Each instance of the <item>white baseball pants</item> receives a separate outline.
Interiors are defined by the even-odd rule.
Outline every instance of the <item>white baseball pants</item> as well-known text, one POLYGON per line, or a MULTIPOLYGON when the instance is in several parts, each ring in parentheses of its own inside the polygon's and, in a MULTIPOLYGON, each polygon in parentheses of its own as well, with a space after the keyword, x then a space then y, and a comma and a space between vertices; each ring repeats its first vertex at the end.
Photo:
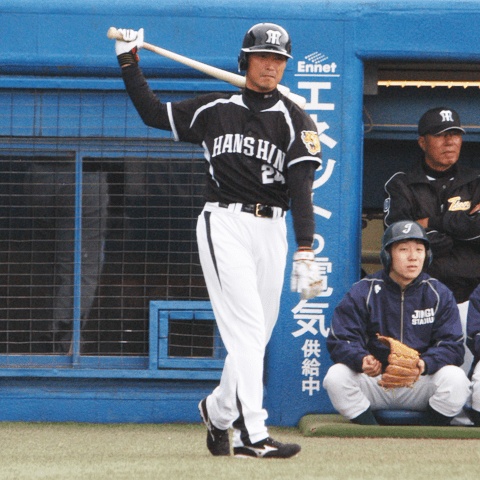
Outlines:
POLYGON ((472 377, 472 392, 471 405, 474 410, 480 411, 480 361, 475 367, 472 377))
POLYGON ((217 428, 230 429, 234 423, 233 447, 240 446, 247 442, 255 443, 268 437, 266 424, 267 413, 263 406, 263 381, 265 349, 277 320, 284 277, 287 249, 285 218, 260 218, 237 209, 222 208, 213 203, 207 203, 198 219, 197 228, 197 239, 201 263, 212 306, 218 327, 227 352, 224 368, 219 386, 207 398, 207 408, 210 419, 217 428), (241 427, 237 426, 241 417, 241 427))
POLYGON ((331 366, 325 377, 323 384, 335 409, 346 418, 351 420, 365 411, 370 406, 372 410, 387 409, 400 409, 424 411, 429 404, 434 410, 448 417, 453 417, 459 414, 470 395, 470 383, 464 371, 459 367, 449 365, 442 368, 433 375, 424 375, 410 388, 385 389, 378 385, 379 377, 371 377, 365 374, 356 372, 341 363, 331 366))

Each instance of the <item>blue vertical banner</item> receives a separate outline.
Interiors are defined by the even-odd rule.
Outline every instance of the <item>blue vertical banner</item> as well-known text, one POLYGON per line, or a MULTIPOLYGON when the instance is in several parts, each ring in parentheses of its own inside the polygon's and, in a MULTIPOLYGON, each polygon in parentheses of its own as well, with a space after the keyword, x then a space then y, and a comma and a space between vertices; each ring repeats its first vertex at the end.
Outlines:
POLYGON ((306 29, 289 28, 293 45, 293 58, 284 82, 294 91, 307 99, 305 110, 316 123, 322 149, 323 165, 317 172, 313 187, 313 200, 316 226, 313 247, 322 272, 323 288, 322 294, 310 300, 300 300, 299 294, 290 292, 290 278, 293 252, 297 249, 290 216, 288 226, 289 256, 282 299, 281 313, 268 350, 266 365, 266 403, 272 424, 295 425, 303 415, 310 413, 332 413, 333 409, 322 385, 323 378, 331 363, 325 343, 334 309, 351 280, 344 264, 352 262, 341 241, 342 217, 341 213, 342 205, 341 196, 349 196, 352 205, 360 203, 361 178, 356 178, 359 188, 354 191, 343 191, 341 187, 342 167, 342 116, 345 112, 342 93, 344 70, 343 65, 342 26, 334 22, 320 28, 322 34, 317 42, 310 36, 302 37, 306 29))

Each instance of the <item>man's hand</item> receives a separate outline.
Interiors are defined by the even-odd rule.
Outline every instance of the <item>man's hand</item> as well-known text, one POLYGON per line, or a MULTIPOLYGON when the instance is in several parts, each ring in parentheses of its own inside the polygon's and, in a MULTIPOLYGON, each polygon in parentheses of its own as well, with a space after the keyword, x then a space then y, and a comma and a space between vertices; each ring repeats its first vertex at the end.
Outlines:
POLYGON ((315 256, 313 250, 309 249, 300 249, 293 255, 293 266, 291 278, 291 291, 301 293, 301 299, 310 299, 320 294, 322 290, 322 280, 320 274, 320 269, 318 264, 315 260, 315 256))
POLYGON ((367 375, 373 377, 379 376, 382 370, 382 365, 380 361, 376 359, 373 355, 369 354, 371 355, 367 355, 363 358, 362 365, 362 371, 367 375))
POLYGON ((424 360, 420 359, 419 360, 417 366, 418 366, 420 373, 421 376, 424 372, 426 367, 425 364, 424 360))
POLYGON ((424 228, 426 228, 428 227, 428 223, 429 219, 427 216, 426 218, 418 219, 415 221, 419 224, 424 228))
POLYGON ((115 45, 115 50, 120 66, 124 66, 130 64, 139 62, 138 51, 143 47, 144 37, 144 29, 142 28, 137 31, 130 29, 118 29, 118 32, 122 34, 124 40, 116 40, 115 45))
POLYGON ((472 215, 478 212, 479 210, 480 212, 480 203, 477 204, 470 210, 469 215, 472 215))

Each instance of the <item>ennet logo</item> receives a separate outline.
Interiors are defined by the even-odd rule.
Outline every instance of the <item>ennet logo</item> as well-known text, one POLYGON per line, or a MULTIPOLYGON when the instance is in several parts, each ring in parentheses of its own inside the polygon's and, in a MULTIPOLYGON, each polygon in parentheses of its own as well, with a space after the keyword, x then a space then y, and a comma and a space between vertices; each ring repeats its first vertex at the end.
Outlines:
POLYGON ((297 69, 298 73, 325 74, 332 74, 336 73, 337 65, 334 61, 329 63, 327 61, 329 57, 324 54, 316 51, 309 54, 304 57, 305 60, 299 61, 297 63, 297 69))
POLYGON ((320 52, 314 52, 310 54, 305 56, 305 59, 309 61, 310 62, 317 64, 317 63, 321 63, 327 60, 328 58, 329 57, 320 52))

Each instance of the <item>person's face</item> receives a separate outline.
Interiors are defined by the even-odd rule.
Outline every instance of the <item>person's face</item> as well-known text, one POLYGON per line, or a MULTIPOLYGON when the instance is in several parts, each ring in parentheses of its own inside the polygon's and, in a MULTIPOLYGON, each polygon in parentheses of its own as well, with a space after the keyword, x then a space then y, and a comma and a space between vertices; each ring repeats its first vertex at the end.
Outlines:
POLYGON ((463 140, 462 133, 458 130, 450 130, 437 135, 427 134, 418 138, 418 142, 425 154, 425 160, 427 165, 431 168, 438 171, 443 171, 448 169, 458 161, 463 140))
POLYGON ((283 76, 287 61, 287 57, 273 52, 260 52, 258 53, 252 53, 248 54, 248 66, 246 74, 246 87, 257 92, 269 92, 276 88, 283 76))
POLYGON ((391 266, 389 276, 402 287, 406 287, 410 283, 420 274, 423 268, 426 256, 426 251, 424 243, 419 240, 408 240, 396 242, 392 245, 390 253, 391 255, 391 266))

